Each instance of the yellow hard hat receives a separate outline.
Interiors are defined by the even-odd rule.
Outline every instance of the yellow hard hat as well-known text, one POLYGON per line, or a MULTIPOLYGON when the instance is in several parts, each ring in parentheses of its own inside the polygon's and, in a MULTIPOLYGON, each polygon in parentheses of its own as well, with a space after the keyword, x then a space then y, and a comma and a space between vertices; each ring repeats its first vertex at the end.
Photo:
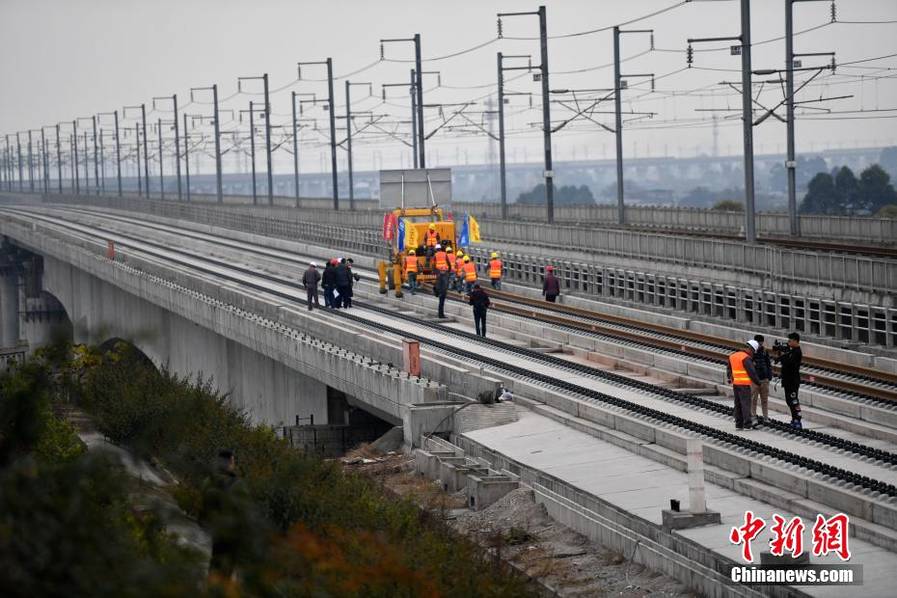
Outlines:
POLYGON ((434 230, 436 227, 435 223, 431 223, 433 222, 429 223, 429 229, 434 230))
POLYGON ((456 253, 456 256, 460 257, 464 255, 462 250, 458 250, 456 253))
POLYGON ((414 256, 415 254, 415 250, 412 249, 408 251, 409 255, 414 256))
POLYGON ((498 258, 498 253, 496 252, 492 252, 491 254, 491 258, 498 258))
POLYGON ((470 260, 469 256, 464 256, 463 261, 466 263, 470 261, 470 260))

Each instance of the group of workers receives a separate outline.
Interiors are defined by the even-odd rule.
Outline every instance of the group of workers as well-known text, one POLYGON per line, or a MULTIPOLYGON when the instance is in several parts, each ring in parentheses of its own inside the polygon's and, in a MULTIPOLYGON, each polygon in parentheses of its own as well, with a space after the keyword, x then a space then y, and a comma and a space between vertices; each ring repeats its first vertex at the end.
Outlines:
POLYGON ((307 302, 308 310, 312 310, 314 306, 320 307, 318 296, 318 284, 323 288, 325 307, 336 309, 352 307, 353 287, 354 283, 360 280, 360 276, 351 270, 354 263, 352 258, 333 258, 326 263, 323 273, 319 272, 315 262, 310 262, 302 277, 301 281, 307 293, 307 302))
MULTIPOLYGON (((437 275, 446 274, 448 278, 448 287, 457 291, 470 293, 478 278, 476 264, 462 249, 453 250, 450 242, 442 243, 434 223, 430 223, 424 237, 422 245, 416 249, 410 249, 405 256, 403 265, 405 276, 413 295, 419 287, 417 280, 418 274, 424 269, 433 269, 437 275)), ((492 252, 489 264, 489 277, 493 288, 500 291, 503 266, 497 252, 492 252)))
POLYGON ((768 407, 769 385, 773 377, 772 362, 781 363, 780 378, 785 395, 785 399, 791 415, 791 428, 802 429, 801 410, 798 395, 800 384, 800 369, 802 358, 799 333, 793 332, 788 335, 787 345, 775 343, 771 351, 767 351, 764 338, 761 334, 748 341, 744 348, 731 354, 728 359, 727 370, 727 378, 733 387, 735 425, 737 430, 747 430, 756 428, 761 421, 768 419, 768 407), (758 404, 762 413, 762 420, 757 414, 758 404))

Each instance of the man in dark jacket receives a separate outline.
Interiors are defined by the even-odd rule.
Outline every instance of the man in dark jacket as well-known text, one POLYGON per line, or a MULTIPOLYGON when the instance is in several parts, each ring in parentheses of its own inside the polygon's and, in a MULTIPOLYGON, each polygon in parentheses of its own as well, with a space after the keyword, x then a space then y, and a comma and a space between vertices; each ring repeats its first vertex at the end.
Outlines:
POLYGON ((750 429, 756 427, 751 418, 750 412, 751 392, 752 385, 759 385, 759 381, 753 361, 753 356, 760 345, 754 340, 749 340, 745 348, 730 355, 727 364, 727 379, 733 387, 734 401, 734 417, 737 430, 750 429))
POLYGON ((312 261, 302 277, 302 283, 307 293, 307 303, 309 312, 313 309, 312 302, 316 306, 320 307, 318 296, 318 284, 321 280, 321 275, 318 271, 315 263, 312 261))
POLYGON ((792 416, 791 427, 802 430, 801 411, 798 394, 801 381, 800 374, 800 369, 802 358, 802 351, 800 347, 800 337, 798 333, 794 332, 788 335, 787 346, 780 349, 774 348, 772 355, 776 362, 781 364, 781 379, 787 404, 792 416))
POLYGON ((351 273, 344 257, 335 268, 335 282, 338 295, 335 300, 334 307, 338 309, 341 307, 347 308, 351 306, 351 273))
POLYGON ((474 318, 475 322, 476 332, 478 336, 486 337, 486 316, 487 310, 490 305, 490 300, 486 292, 482 289, 478 283, 474 283, 473 287, 468 297, 468 302, 472 305, 474 318))
POLYGON ((450 275, 448 271, 438 273, 434 288, 434 292, 438 299, 438 318, 442 319, 446 317, 444 313, 444 306, 446 299, 448 290, 450 283, 449 279, 450 275))
POLYGON ((334 259, 328 261, 323 273, 321 282, 324 294, 325 307, 335 308, 335 299, 334 292, 336 287, 335 276, 335 268, 337 261, 334 259))
POLYGON ((549 265, 546 268, 546 272, 543 284, 542 294, 543 294, 548 302, 555 302, 560 293, 560 287, 559 280, 554 276, 553 266, 549 265))
POLYGON ((759 402, 763 420, 768 419, 768 405, 769 385, 772 378, 772 365, 770 355, 766 350, 764 344, 765 340, 763 336, 758 334, 754 338, 759 347, 755 352, 753 358, 753 362, 759 381, 759 385, 752 385, 751 406, 751 415, 754 421, 759 421, 757 412, 759 402))

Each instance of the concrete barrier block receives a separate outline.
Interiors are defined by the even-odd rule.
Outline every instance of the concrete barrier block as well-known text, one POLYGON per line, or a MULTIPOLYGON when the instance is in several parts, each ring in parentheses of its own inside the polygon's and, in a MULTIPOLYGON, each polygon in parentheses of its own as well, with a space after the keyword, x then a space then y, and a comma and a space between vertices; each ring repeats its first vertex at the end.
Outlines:
POLYGON ((621 414, 615 414, 613 428, 620 431, 649 442, 655 442, 655 432, 656 428, 652 424, 621 414))
POLYGON ((470 475, 467 479, 467 495, 468 507, 475 511, 479 511, 484 509, 499 499, 512 490, 517 488, 520 483, 516 480, 511 480, 504 476, 486 476, 470 475))
POLYGON ((807 496, 809 480, 804 476, 798 473, 783 469, 779 466, 771 465, 763 462, 753 461, 750 464, 750 477, 777 487, 801 496, 807 496))

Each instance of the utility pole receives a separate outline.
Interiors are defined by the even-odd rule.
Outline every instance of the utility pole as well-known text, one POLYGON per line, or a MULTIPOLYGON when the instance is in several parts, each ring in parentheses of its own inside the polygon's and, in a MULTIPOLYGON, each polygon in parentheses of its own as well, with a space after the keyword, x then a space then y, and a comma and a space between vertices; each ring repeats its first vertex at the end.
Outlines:
POLYGON ((352 122, 350 88, 351 84, 348 78, 345 82, 346 102, 346 122, 348 159, 347 163, 348 169, 348 181, 349 191, 350 211, 354 211, 354 187, 353 172, 351 136, 352 122))
POLYGON ((223 193, 222 170, 220 143, 220 134, 219 111, 217 84, 212 84, 213 95, 214 115, 215 152, 216 156, 216 190, 218 203, 223 203, 223 193))
POLYGON ((141 103, 141 110, 142 126, 143 136, 144 158, 144 173, 145 181, 146 197, 150 199, 150 186, 149 163, 148 141, 145 104, 141 103))
MULTIPOLYGON (((271 114, 269 96, 269 81, 268 74, 264 72, 263 77, 265 106, 264 113, 265 117, 266 139, 267 169, 268 199, 269 205, 273 205, 273 171, 272 160, 271 137, 271 124, 270 126, 271 114)), ((331 110, 333 109, 331 104, 331 110)))
POLYGON ((117 184, 118 196, 122 197, 122 187, 121 164, 120 141, 119 125, 118 110, 113 111, 115 131, 116 154, 117 170, 117 184))
POLYGON ((136 168, 137 172, 138 194, 141 198, 143 195, 143 187, 140 169, 141 160, 140 157, 140 123, 135 123, 136 168))
POLYGON ((741 23, 742 29, 741 38, 742 74, 742 100, 744 143, 745 207, 745 227, 746 243, 756 243, 755 201, 754 192, 754 177, 752 89, 750 0, 740 0, 741 8, 741 23))
POLYGON ((47 171, 48 162, 46 152, 46 141, 44 127, 42 125, 40 130, 41 134, 41 168, 42 190, 44 194, 48 194, 48 169, 47 171))
POLYGON ((95 185, 95 194, 99 195, 99 161, 97 139, 97 126, 96 117, 95 115, 91 117, 92 123, 92 133, 94 152, 94 163, 95 185))
POLYGON ((546 192, 547 223, 554 223, 554 200, 553 179, 554 175, 552 160, 551 129, 548 55, 547 36, 547 20, 546 9, 544 5, 539 7, 538 12, 525 12, 499 13, 497 17, 516 16, 538 16, 540 32, 540 75, 542 91, 543 115, 544 168, 544 173, 546 192))
POLYGON ((250 136, 251 158, 252 188, 253 205, 257 205, 256 169, 255 154, 255 141, 254 118, 254 104, 251 100, 249 104, 250 124, 250 136))
POLYGON ((189 203, 191 199, 190 182, 189 157, 189 137, 187 123, 188 114, 184 112, 183 117, 183 122, 184 128, 183 132, 184 148, 184 156, 186 180, 186 199, 189 203))
POLYGON ((418 141, 420 156, 419 160, 420 168, 426 168, 425 149, 424 121, 423 114, 423 83, 422 79, 423 75, 422 67, 421 44, 421 38, 420 34, 415 34, 413 39, 415 46, 415 64, 417 75, 417 83, 416 87, 417 103, 418 141))
POLYGON ((158 142, 159 152, 159 167, 160 189, 160 194, 161 200, 165 200, 164 175, 164 168, 163 164, 164 160, 162 137, 162 122, 160 118, 157 121, 158 142))
POLYGON ((339 210, 338 174, 337 167, 336 140, 335 109, 332 64, 332 58, 328 57, 326 60, 328 85, 328 104, 330 128, 331 164, 334 208, 335 212, 339 210))
POLYGON ((415 68, 412 72, 412 84, 411 89, 412 95, 413 125, 416 130, 415 168, 426 168, 424 123, 423 112, 423 78, 421 47, 421 34, 414 34, 413 38, 401 38, 381 39, 381 60, 384 56, 383 44, 399 42, 413 42, 415 47, 415 68))
MULTIPOLYGON (((55 126, 57 158, 57 169, 58 193, 61 195, 63 191, 62 186, 62 159, 60 139, 61 139, 60 132, 60 125, 58 122, 55 126)), ((8 139, 7 144, 8 146, 8 139)))
POLYGON ((507 220, 508 216, 507 194, 506 187, 506 165, 505 142, 504 115, 504 89, 503 66, 503 54, 498 51, 497 56, 498 105, 499 152, 500 188, 501 214, 502 220, 507 220))
POLYGON ((90 164, 90 156, 88 144, 88 133, 85 129, 82 134, 84 145, 83 144, 84 154, 84 169, 85 167, 84 178, 85 183, 84 186, 86 195, 90 194, 89 180, 90 164))
MULTIPOLYGON (((182 200, 181 175, 179 152, 179 135, 178 112, 177 94, 172 94, 173 108, 174 136, 174 154, 176 169, 178 201, 182 200)), ((118 135, 116 131, 116 145, 118 148, 118 135)))
POLYGON ((409 90, 411 101, 411 116, 412 138, 413 162, 413 166, 416 170, 419 166, 418 133, 418 123, 417 108, 416 89, 417 87, 416 70, 411 68, 411 80, 409 90))
POLYGON ((293 147, 294 175, 294 192, 296 203, 296 208, 300 207, 299 169, 299 153, 297 113, 296 102, 296 91, 291 91, 291 99, 293 147))
POLYGON ((101 194, 105 196, 105 182, 106 178, 105 169, 104 138, 104 133, 102 127, 99 130, 99 142, 100 158, 101 180, 100 179, 101 194))
POLYGON ((752 90, 750 8, 750 0, 740 0, 741 34, 737 36, 702 38, 688 38, 687 61, 689 67, 693 61, 692 43, 703 42, 738 41, 740 45, 731 47, 731 54, 740 55, 742 60, 742 110, 744 149, 745 205, 745 242, 750 243, 756 243, 755 201, 754 192, 753 120, 752 105, 753 101, 752 90))
MULTIPOLYGON (((178 200, 182 200, 182 194, 181 173, 179 152, 180 154, 178 108, 177 93, 170 96, 161 96, 153 97, 153 108, 156 109, 156 100, 171 100, 173 104, 174 148, 174 153, 177 181, 177 190, 178 200)), ((160 153, 160 161, 164 158, 160 153)))
MULTIPOLYGON (((265 127, 266 137, 267 166, 268 170, 267 174, 268 186, 268 201, 269 205, 273 205, 273 185, 272 162, 270 135, 270 109, 268 79, 268 74, 264 73, 262 76, 246 77, 238 77, 238 90, 241 90, 241 83, 245 80, 256 80, 260 79, 263 81, 264 107, 263 113, 266 123, 265 127)), ((253 108, 252 101, 250 104, 250 119, 252 123, 254 119, 253 108)), ((254 147, 254 129, 251 138, 254 147)), ((257 199, 254 192, 254 199, 253 203, 257 204, 257 199)), ((255 172, 255 163, 253 157, 253 172, 255 172)), ((253 175, 253 184, 255 187, 255 175, 253 175)))
POLYGON ((33 160, 32 153, 32 132, 30 129, 27 131, 28 135, 28 160, 29 182, 29 188, 30 192, 34 192, 33 160))
POLYGON ((73 132, 72 141, 72 145, 74 157, 74 162, 72 168, 75 186, 75 194, 80 194, 79 163, 77 141, 77 121, 72 121, 73 132))
MULTIPOLYGON (((616 25, 613 29, 614 75, 615 121, 616 163, 617 189, 618 224, 625 225, 624 177, 623 172, 623 140, 622 136, 623 130, 621 102, 622 91, 624 87, 623 76, 620 71, 621 60, 620 53, 620 35, 626 33, 650 33, 653 41, 653 29, 633 30, 621 30, 616 25)), ((653 82, 653 73, 651 74, 639 74, 625 75, 629 77, 652 77, 653 82)))
MULTIPOLYGON (((196 91, 211 91, 213 100, 213 116, 215 151, 216 179, 216 194, 218 203, 223 203, 223 189, 221 160, 219 110, 217 84, 214 84, 209 87, 195 87, 190 89, 190 94, 191 102, 193 102, 193 93, 196 91)), ((187 129, 186 120, 185 122, 185 136, 187 129)), ((186 143, 185 145, 185 156, 186 154, 186 143)), ((188 191, 188 200, 189 198, 189 189, 188 191)))

